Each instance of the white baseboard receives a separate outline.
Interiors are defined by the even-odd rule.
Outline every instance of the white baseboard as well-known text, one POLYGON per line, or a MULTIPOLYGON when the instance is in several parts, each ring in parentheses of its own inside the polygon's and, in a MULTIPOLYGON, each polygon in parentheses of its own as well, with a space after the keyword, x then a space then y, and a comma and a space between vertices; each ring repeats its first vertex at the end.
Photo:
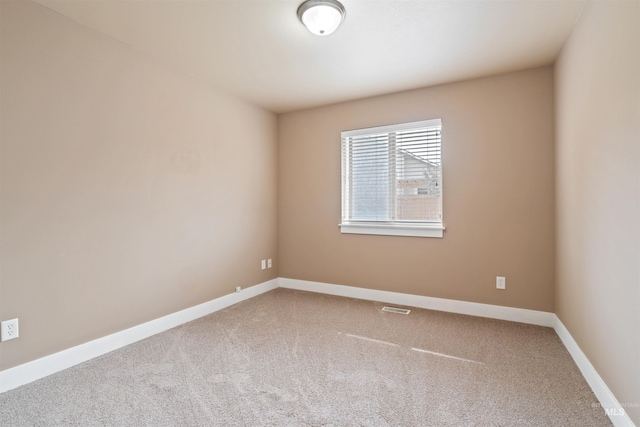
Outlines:
POLYGON ((286 278, 279 278, 280 287, 314 292, 401 305, 414 307, 497 319, 551 327, 555 325, 556 318, 555 313, 509 307, 462 301, 407 294, 346 286, 286 278))
POLYGON ((227 295, 162 317, 139 325, 44 357, 0 372, 0 393, 7 391, 63 370, 159 333, 178 326, 258 295, 278 287, 278 278, 244 289, 240 292, 227 295))
POLYGON ((554 328, 556 332, 565 346, 598 400, 602 409, 606 412, 615 427, 634 427, 635 425, 626 412, 624 408, 615 397, 588 359, 559 318, 554 313, 555 321, 554 328))
POLYGON ((0 372, 0 393, 26 384, 136 342, 279 287, 414 307, 531 324, 554 328, 605 411, 616 427, 635 427, 634 423, 594 368, 555 313, 414 295, 346 286, 286 278, 277 278, 219 298, 145 323, 0 372))

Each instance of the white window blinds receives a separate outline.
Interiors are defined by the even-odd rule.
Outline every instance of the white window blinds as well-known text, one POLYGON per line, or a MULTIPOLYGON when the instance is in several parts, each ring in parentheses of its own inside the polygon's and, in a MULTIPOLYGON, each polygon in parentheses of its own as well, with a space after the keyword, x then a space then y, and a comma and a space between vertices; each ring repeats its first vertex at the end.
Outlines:
POLYGON ((415 235, 430 237, 442 237, 442 198, 441 119, 423 121, 342 132, 342 232, 374 234, 415 235))

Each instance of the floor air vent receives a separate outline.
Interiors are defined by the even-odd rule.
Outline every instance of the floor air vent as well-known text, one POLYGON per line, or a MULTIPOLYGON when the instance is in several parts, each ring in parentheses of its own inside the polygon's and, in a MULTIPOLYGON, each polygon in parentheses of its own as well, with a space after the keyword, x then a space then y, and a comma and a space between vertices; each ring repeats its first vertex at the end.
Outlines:
POLYGON ((410 310, 406 309, 392 307, 388 307, 386 306, 382 308, 382 311, 390 312, 392 313, 408 315, 410 312, 410 310))

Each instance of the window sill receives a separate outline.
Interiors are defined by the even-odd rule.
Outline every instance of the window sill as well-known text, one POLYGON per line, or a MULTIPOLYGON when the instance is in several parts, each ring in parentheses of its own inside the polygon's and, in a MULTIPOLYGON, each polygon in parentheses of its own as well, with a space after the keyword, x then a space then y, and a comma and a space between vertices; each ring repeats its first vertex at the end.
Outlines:
POLYGON ((421 237, 442 238, 445 227, 441 224, 419 225, 406 224, 366 223, 344 223, 340 225, 341 233, 354 234, 384 235, 399 236, 421 237))

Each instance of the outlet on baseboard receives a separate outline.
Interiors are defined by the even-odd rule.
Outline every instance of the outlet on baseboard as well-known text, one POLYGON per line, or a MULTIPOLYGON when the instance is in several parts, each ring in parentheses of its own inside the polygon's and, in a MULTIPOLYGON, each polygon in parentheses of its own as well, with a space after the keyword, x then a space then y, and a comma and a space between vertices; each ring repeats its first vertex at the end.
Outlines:
POLYGON ((505 290, 506 288, 506 278, 501 276, 497 276, 496 279, 496 289, 505 290))
POLYGON ((0 340, 2 342, 17 338, 19 337, 19 327, 18 318, 8 320, 0 323, 0 340))

